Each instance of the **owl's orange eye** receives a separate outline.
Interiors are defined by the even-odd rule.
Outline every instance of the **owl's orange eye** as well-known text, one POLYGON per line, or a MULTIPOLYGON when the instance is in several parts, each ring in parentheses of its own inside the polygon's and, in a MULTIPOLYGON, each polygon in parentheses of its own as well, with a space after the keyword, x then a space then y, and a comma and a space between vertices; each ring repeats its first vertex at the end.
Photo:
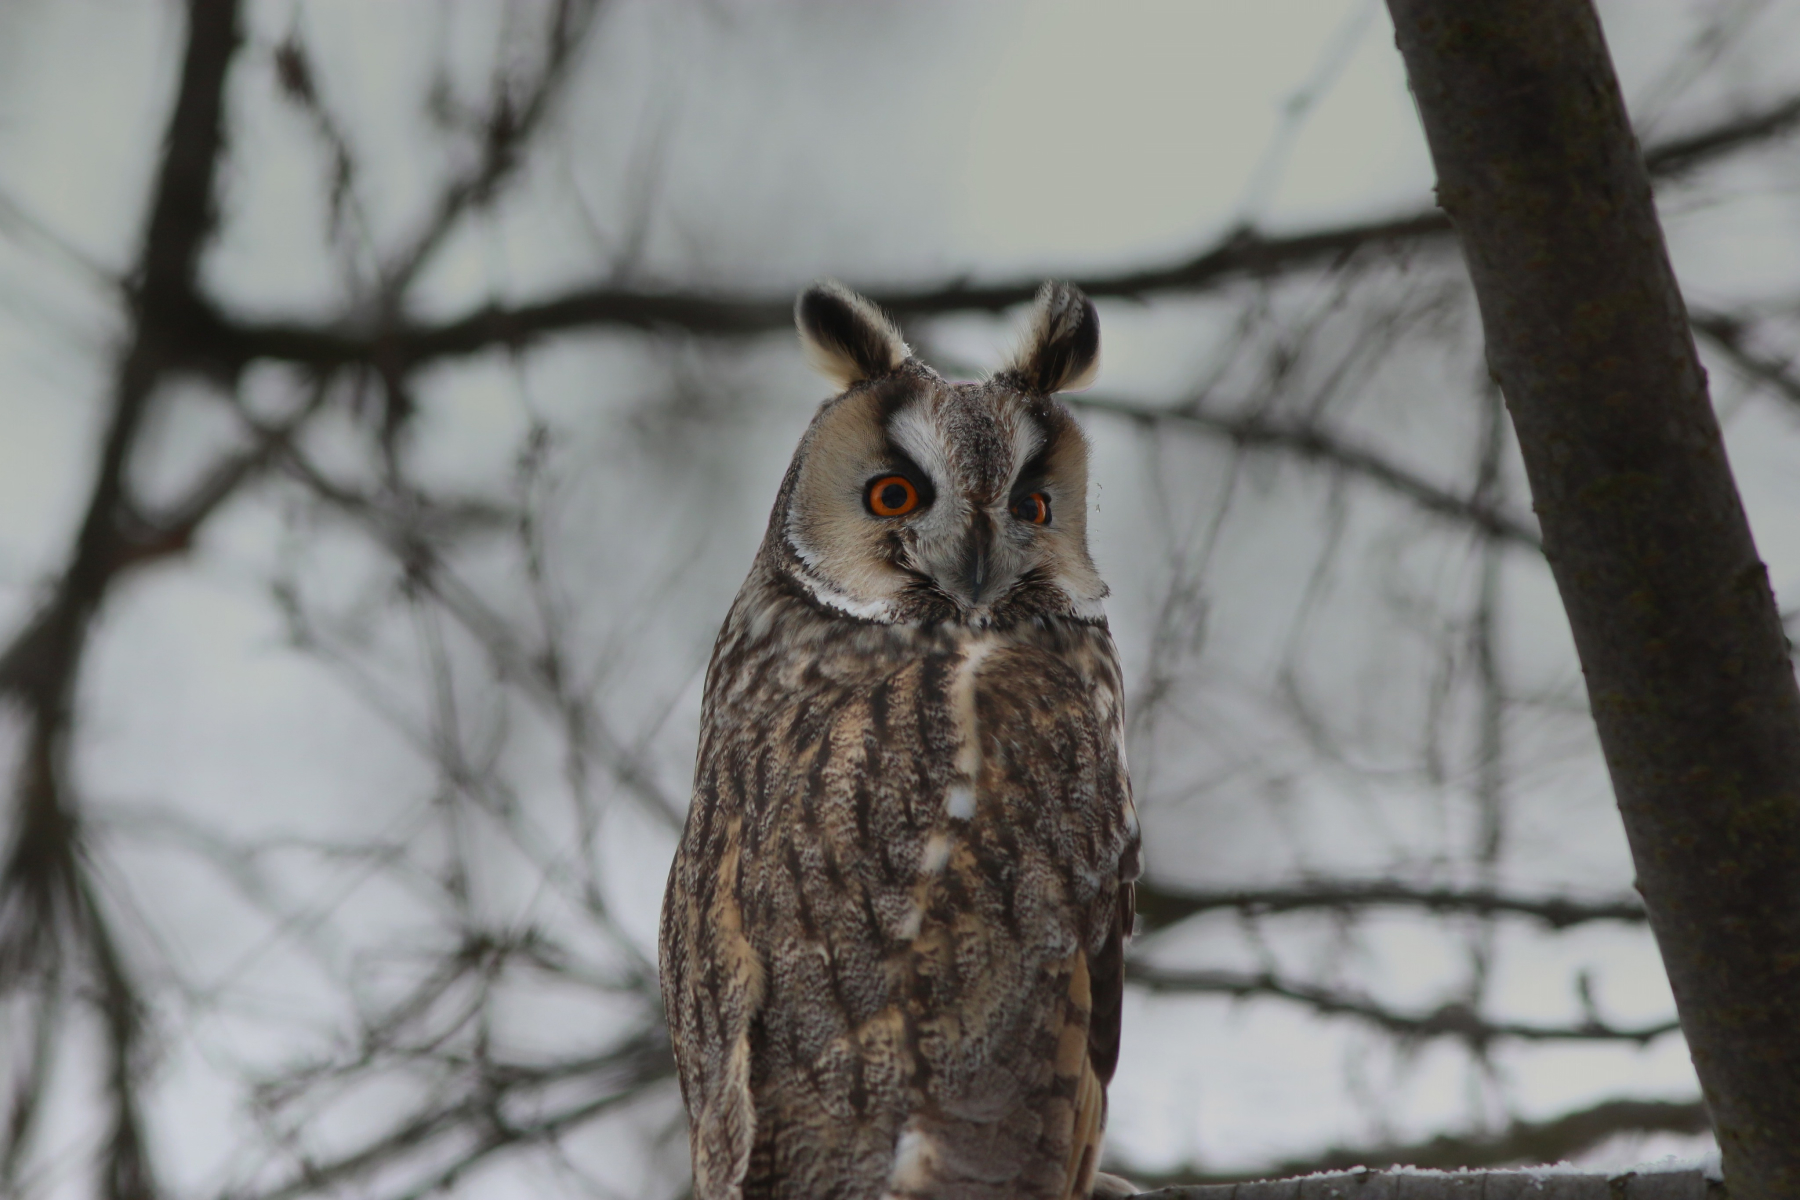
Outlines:
POLYGON ((920 500, 918 491, 914 484, 904 476, 890 475, 877 478, 869 485, 866 498, 870 511, 880 517, 895 517, 905 515, 918 507, 920 500))
POLYGON ((1014 504, 1011 510, 1014 516, 1021 520, 1040 525, 1047 524, 1050 520, 1050 504, 1048 496, 1042 492, 1033 492, 1022 498, 1014 504))

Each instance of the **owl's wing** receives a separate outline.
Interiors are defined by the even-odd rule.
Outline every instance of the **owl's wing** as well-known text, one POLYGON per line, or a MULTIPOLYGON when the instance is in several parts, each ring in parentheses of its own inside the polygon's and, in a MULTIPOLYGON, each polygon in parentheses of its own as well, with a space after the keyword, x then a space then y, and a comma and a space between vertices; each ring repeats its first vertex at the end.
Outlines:
MULTIPOLYGON (((691 820, 672 869, 662 913, 660 944, 662 986, 684 1101, 692 1122, 695 1200, 737 1200, 748 1168, 754 1136, 754 1105, 751 1090, 751 1026, 762 1003, 765 984, 763 964, 746 936, 738 884, 742 855, 741 819, 734 817, 726 821, 691 820)), ((696 797, 696 806, 717 807, 717 797, 696 797)))
MULTIPOLYGON (((1116 914, 1100 952, 1090 959, 1080 950, 1088 994, 1085 1054, 1078 1062, 1058 1065, 1060 1075, 1074 1076, 1076 1107, 1067 1180, 1069 1200, 1085 1200, 1093 1187, 1102 1148, 1106 1110, 1106 1088, 1114 1074, 1119 1053, 1124 974, 1124 944, 1135 922, 1135 883, 1125 881, 1118 889, 1116 914)), ((1079 1006, 1078 986, 1072 980, 1070 1014, 1073 1018, 1079 1006)))
POLYGON ((1116 915, 1105 944, 1091 965, 1093 1004, 1088 1034, 1089 1057, 1102 1083, 1109 1083, 1114 1073, 1119 1055, 1121 1014, 1125 975, 1124 948, 1135 922, 1135 882, 1126 881, 1119 886, 1116 915))

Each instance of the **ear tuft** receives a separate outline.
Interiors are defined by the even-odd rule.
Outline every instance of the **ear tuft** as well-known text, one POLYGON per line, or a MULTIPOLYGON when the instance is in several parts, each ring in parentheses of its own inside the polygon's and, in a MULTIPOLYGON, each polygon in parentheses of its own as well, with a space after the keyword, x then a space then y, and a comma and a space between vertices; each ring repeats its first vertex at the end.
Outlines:
POLYGON ((810 365, 841 388, 889 373, 911 357, 911 351, 890 319, 873 303, 833 280, 820 280, 801 294, 796 303, 795 317, 803 349, 810 365))
POLYGON ((1078 288, 1066 282, 1046 281, 1039 290, 1033 304, 1030 324, 1021 345, 1001 373, 1029 391, 1042 394, 1076 390, 1090 385, 1098 373, 1100 352, 1099 325, 1095 306, 1078 288))

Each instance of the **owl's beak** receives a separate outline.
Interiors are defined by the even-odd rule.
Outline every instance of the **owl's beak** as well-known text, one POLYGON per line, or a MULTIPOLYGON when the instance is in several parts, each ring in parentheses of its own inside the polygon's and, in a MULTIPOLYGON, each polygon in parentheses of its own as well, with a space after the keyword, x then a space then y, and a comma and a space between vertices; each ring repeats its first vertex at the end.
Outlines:
POLYGON ((984 592, 993 581, 994 546, 996 531, 991 517, 987 512, 978 510, 973 516, 969 530, 964 540, 957 570, 957 581, 970 607, 980 607, 984 592))

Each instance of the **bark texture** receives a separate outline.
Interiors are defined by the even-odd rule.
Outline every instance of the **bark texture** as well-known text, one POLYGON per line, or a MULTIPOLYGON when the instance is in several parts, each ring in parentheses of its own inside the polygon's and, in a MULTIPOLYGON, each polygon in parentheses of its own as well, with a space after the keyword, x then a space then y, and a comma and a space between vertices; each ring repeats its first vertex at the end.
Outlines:
POLYGON ((1405 1171, 1359 1171, 1325 1174, 1289 1180, 1169 1188, 1139 1195, 1138 1200, 1717 1200, 1723 1190, 1698 1170, 1636 1174, 1543 1174, 1526 1171, 1441 1173, 1405 1171))
POLYGON ((1646 175, 1591 0, 1388 0, 1438 175, 1438 199, 1459 232, 1482 311, 1489 356, 1517 430, 1548 557, 1566 607, 1643 893, 1719 1138, 1733 1200, 1787 1200, 1800 1195, 1800 698, 1776 606, 1737 493, 1654 209, 1646 175))

